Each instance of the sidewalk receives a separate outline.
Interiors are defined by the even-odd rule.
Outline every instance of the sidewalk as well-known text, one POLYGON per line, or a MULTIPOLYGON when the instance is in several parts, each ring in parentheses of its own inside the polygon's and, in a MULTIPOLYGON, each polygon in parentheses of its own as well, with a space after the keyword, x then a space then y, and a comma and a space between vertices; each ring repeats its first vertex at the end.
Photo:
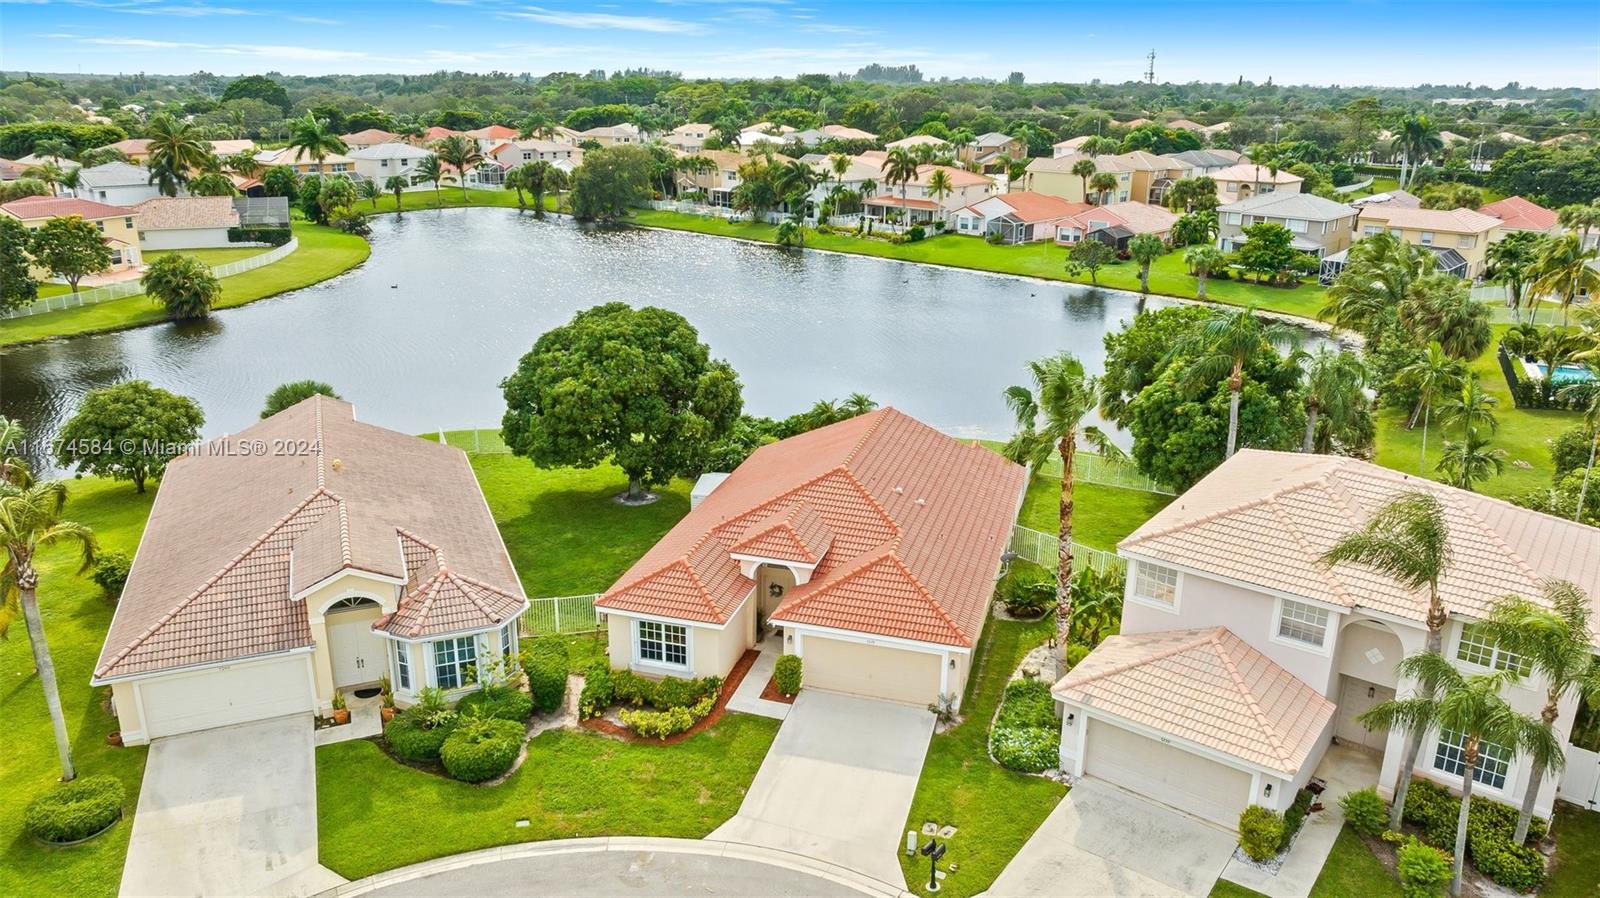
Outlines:
POLYGON ((792 705, 760 698, 761 694, 772 677, 776 660, 781 653, 781 645, 779 636, 771 635, 757 645, 759 656, 726 705, 729 710, 783 720, 787 717, 792 705))

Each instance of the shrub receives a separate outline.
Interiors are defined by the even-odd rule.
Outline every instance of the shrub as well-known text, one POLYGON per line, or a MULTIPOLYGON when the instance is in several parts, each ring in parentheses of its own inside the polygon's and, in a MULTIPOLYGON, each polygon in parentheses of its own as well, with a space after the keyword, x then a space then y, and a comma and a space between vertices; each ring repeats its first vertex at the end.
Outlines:
MULTIPOLYGON (((1468 858, 1483 875, 1505 887, 1521 891, 1533 891, 1543 883, 1546 873, 1542 856, 1534 848, 1513 843, 1512 838, 1518 809, 1475 795, 1469 813, 1467 840, 1468 858)), ((1454 845, 1460 799, 1442 786, 1427 780, 1414 780, 1408 790, 1403 819, 1419 827, 1425 842, 1442 848, 1454 845)), ((1529 842, 1536 843, 1548 832, 1548 821, 1535 817, 1529 825, 1529 842)))
POLYGON ((1303 824, 1315 797, 1311 792, 1303 789, 1296 794, 1295 799, 1284 814, 1284 831, 1281 843, 1279 847, 1280 852, 1288 849, 1299 830, 1303 824))
POLYGON ((1451 859, 1445 853, 1410 837, 1397 851, 1397 868, 1401 882, 1401 890, 1404 898, 1437 898, 1452 878, 1451 859))
POLYGON ((1383 801, 1378 795, 1375 788, 1370 787, 1348 793, 1341 799, 1341 804, 1346 820, 1357 833, 1368 836, 1379 836, 1387 828, 1388 818, 1387 810, 1383 801))
MULTIPOLYGON (((1544 857, 1536 848, 1513 843, 1507 834, 1492 831, 1485 827, 1475 827, 1469 821, 1468 852, 1470 860, 1480 873, 1502 886, 1524 893, 1533 893, 1543 885, 1546 875, 1544 857)), ((1478 810, 1475 803, 1473 813, 1478 810)))
POLYGON ((428 725, 426 716, 414 707, 396 715, 384 728, 384 736, 392 753, 403 759, 416 762, 428 762, 438 760, 442 746, 455 728, 456 722, 453 716, 435 725, 428 725))
POLYGON ((1003 703, 998 716, 997 725, 1055 729, 1060 725, 1055 715, 1054 700, 1048 684, 1040 680, 1021 679, 1010 682, 1005 690, 1003 703))
POLYGON ((1022 576, 1012 576, 1007 579, 1002 587, 1000 597, 1008 612, 1019 617, 1037 617, 1055 606, 1056 599, 1056 582, 1052 576, 1029 578, 1022 576))
POLYGON ((91 576, 95 583, 101 587, 108 596, 115 600, 120 597, 126 582, 131 565, 131 559, 125 553, 112 551, 101 554, 94 565, 91 576))
POLYGON ((559 639, 540 639, 534 641, 525 654, 524 667, 527 673, 529 689, 532 697, 532 707, 541 712, 549 712, 560 708, 565 696, 570 661, 567 644, 559 639))
POLYGON ((698 680, 687 680, 668 676, 656 683, 654 698, 649 703, 655 707, 663 709, 670 709, 692 706, 704 696, 703 687, 698 680))
POLYGON ((229 228, 227 234, 229 242, 240 243, 266 243, 276 247, 284 245, 292 238, 292 230, 287 227, 253 226, 229 228))
POLYGON ((1239 847, 1253 860, 1263 862, 1275 857, 1281 849, 1284 840, 1285 828, 1283 816, 1263 806, 1251 804, 1241 813, 1239 821, 1239 847))
POLYGON ((917 225, 910 228, 905 235, 908 242, 916 242, 925 238, 926 232, 922 225, 917 225))
POLYGON ((515 722, 525 722, 533 712, 535 699, 524 692, 501 685, 489 685, 462 698, 457 705, 457 712, 468 717, 482 717, 515 722))
POLYGON ((591 663, 585 674, 585 684, 580 694, 579 705, 579 718, 586 719, 600 715, 615 699, 614 684, 608 660, 601 658, 591 663))
POLYGON ((1059 763, 1060 733, 1057 729, 1026 726, 998 726, 991 732, 991 749, 997 762, 1009 769, 1025 772, 1038 772, 1056 767, 1059 763))
POLYGON ((125 790, 120 780, 108 775, 92 775, 57 785, 33 799, 25 811, 24 826, 30 835, 44 842, 57 843, 72 842, 85 839, 105 829, 118 819, 125 797, 125 790))
POLYGON ((786 654, 779 657, 775 663, 774 670, 774 682, 780 692, 786 696, 792 696, 798 693, 801 687, 803 678, 803 662, 799 656, 786 654))
POLYGON ((1092 651, 1089 647, 1076 643, 1070 643, 1067 647, 1065 655, 1066 662, 1069 669, 1073 668, 1087 656, 1092 651))
POLYGON ((518 722, 486 717, 475 717, 464 720, 443 743, 440 758, 446 770, 453 778, 470 783, 477 783, 502 775, 511 768, 521 750, 525 735, 524 727, 518 722))
POLYGON ((691 706, 677 706, 662 710, 623 710, 620 715, 623 724, 643 736, 661 739, 687 730, 713 710, 717 699, 714 693, 703 697, 691 706))

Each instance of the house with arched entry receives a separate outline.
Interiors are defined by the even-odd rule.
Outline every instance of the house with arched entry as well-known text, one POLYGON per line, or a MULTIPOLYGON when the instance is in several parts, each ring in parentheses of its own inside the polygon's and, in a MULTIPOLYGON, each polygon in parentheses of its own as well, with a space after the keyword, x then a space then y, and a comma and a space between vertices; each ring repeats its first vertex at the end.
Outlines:
MULTIPOLYGON (((1424 649, 1429 597, 1363 565, 1323 565, 1322 554, 1397 496, 1419 490, 1435 495, 1444 506, 1454 560, 1438 585, 1448 614, 1442 652, 1467 674, 1521 668, 1522 662, 1486 637, 1481 625, 1494 602, 1510 593, 1541 603, 1546 578, 1573 581, 1593 599, 1600 591, 1600 530, 1347 457, 1243 450, 1224 463, 1121 542, 1117 551, 1130 564, 1120 634, 1106 639, 1057 683, 1053 691, 1064 708, 1060 767, 1071 775, 1098 778, 1232 829, 1250 803, 1281 811, 1313 777, 1330 747, 1363 760, 1371 784, 1387 799, 1403 762, 1405 734, 1363 727, 1358 717, 1378 703, 1411 693, 1414 684, 1396 675, 1397 662, 1424 649)), ((1557 723, 1566 751, 1567 769, 1542 781, 1534 811, 1548 817, 1556 797, 1593 809, 1600 798, 1600 716, 1573 698, 1562 702, 1557 723)), ((1532 766, 1509 747, 1486 744, 1475 774, 1475 795, 1519 805, 1532 766)), ((1434 729, 1424 736, 1413 774, 1457 787, 1463 772, 1463 734, 1434 729)), ((1534 675, 1502 693, 1522 713, 1537 714, 1545 701, 1545 683, 1534 675)), ((1600 630, 1590 635, 1600 654, 1600 630)))
POLYGON ((517 649, 518 619, 529 603, 464 452, 358 421, 349 402, 316 395, 241 431, 200 445, 168 465, 94 673, 92 684, 109 686, 125 743, 283 716, 326 711, 337 692, 372 687, 387 677, 398 704, 410 704, 424 687, 439 687, 452 699, 477 688, 517 649))

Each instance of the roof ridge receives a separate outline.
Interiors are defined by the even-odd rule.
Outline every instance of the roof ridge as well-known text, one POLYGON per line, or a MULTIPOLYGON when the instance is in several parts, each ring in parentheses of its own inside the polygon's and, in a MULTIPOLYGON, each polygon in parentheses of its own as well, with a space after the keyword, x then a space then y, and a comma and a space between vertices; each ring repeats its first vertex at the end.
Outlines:
MULTIPOLYGON (((1331 593, 1346 601, 1352 606, 1356 604, 1336 577, 1333 577, 1327 565, 1320 563, 1321 555, 1314 550, 1290 518, 1275 503, 1268 504, 1267 509, 1272 516, 1279 521, 1280 525, 1302 549, 1309 560, 1313 561, 1311 566, 1319 580, 1321 580, 1331 593)), ((1312 484, 1308 483, 1300 489, 1310 488, 1312 484)), ((1323 487, 1332 492, 1324 480, 1323 487)), ((1333 503, 1344 510, 1339 502, 1333 503)))
POLYGON ((101 676, 121 662, 184 609, 192 604, 318 498, 325 496, 341 504, 343 499, 319 487, 260 535, 181 601, 160 616, 116 653, 96 668, 95 675, 101 676))
POLYGON ((487 617, 494 618, 493 613, 477 594, 475 589, 470 589, 466 587, 479 587, 476 583, 454 572, 447 571, 441 567, 441 572, 446 576, 477 609, 487 617))
POLYGON ((407 632, 414 637, 421 634, 422 628, 420 622, 426 620, 437 592, 438 581, 443 577, 447 576, 447 572, 441 565, 429 579, 412 592, 421 597, 421 604, 417 616, 419 623, 409 628, 407 632))
POLYGON ((971 639, 954 621, 942 606, 898 556, 895 544, 885 543, 872 553, 863 553, 859 564, 824 582, 818 583, 818 588, 807 592, 785 606, 784 611, 802 608, 855 578, 877 564, 888 561, 901 571, 916 588, 918 593, 964 644, 971 644, 971 639))
MULTIPOLYGON (((1287 766, 1290 760, 1285 747, 1275 728, 1265 714, 1256 698, 1254 692, 1245 682, 1228 650, 1222 643, 1223 634, 1233 635, 1224 627, 1218 627, 1209 641, 1238 690, 1245 697, 1246 704, 1264 733, 1278 758, 1287 766)), ((1256 652, 1254 648, 1244 644, 1249 651, 1256 652)))
POLYGON ((1130 546, 1159 537, 1169 535, 1175 531, 1210 522, 1226 515, 1233 514, 1276 499, 1290 492, 1300 489, 1309 484, 1318 482, 1319 478, 1313 477, 1305 480, 1301 480, 1250 500, 1221 508, 1195 518, 1183 520, 1142 535, 1134 534, 1124 539, 1118 546, 1130 546))
MULTIPOLYGON (((1204 645, 1216 631, 1226 628, 1217 627, 1188 631, 1175 631, 1192 633, 1194 637, 1155 654, 1118 664, 1073 683, 1071 687, 1075 689, 1147 664, 1166 659, 1187 652, 1204 645)), ((1131 640, 1135 637, 1118 634, 1115 638, 1131 640)), ((1070 671, 1063 681, 1071 677, 1070 671)))
POLYGON ((325 487, 326 478, 325 463, 325 456, 323 440, 324 433, 322 411, 322 399, 320 393, 313 393, 314 422, 314 433, 316 444, 317 487, 321 488, 325 487))
POLYGON ((874 413, 870 412, 866 414, 876 414, 876 418, 856 442, 840 463, 840 467, 847 467, 852 463, 867 441, 876 434, 890 414, 896 411, 891 407, 887 407, 874 413))

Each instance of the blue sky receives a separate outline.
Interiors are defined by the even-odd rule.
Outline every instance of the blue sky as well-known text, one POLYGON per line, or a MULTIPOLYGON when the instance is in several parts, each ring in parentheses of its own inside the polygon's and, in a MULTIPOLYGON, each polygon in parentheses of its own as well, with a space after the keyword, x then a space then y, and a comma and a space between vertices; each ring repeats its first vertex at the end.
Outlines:
POLYGON ((646 67, 679 70, 692 77, 753 77, 853 70, 866 63, 916 64, 928 75, 1000 77, 1019 69, 1032 81, 1120 81, 1141 77, 1147 51, 1156 49, 1159 81, 1274 80, 1278 83, 1410 85, 1425 82, 1600 87, 1600 4, 1592 0, 1464 0, 1446 4, 1360 0, 1201 3, 1146 0, 1136 3, 1025 3, 1002 0, 855 2, 827 0, 642 0, 590 3, 544 0, 0 0, 0 63, 6 70, 239 74, 274 70, 289 74, 420 72, 447 69, 545 72, 646 67))

